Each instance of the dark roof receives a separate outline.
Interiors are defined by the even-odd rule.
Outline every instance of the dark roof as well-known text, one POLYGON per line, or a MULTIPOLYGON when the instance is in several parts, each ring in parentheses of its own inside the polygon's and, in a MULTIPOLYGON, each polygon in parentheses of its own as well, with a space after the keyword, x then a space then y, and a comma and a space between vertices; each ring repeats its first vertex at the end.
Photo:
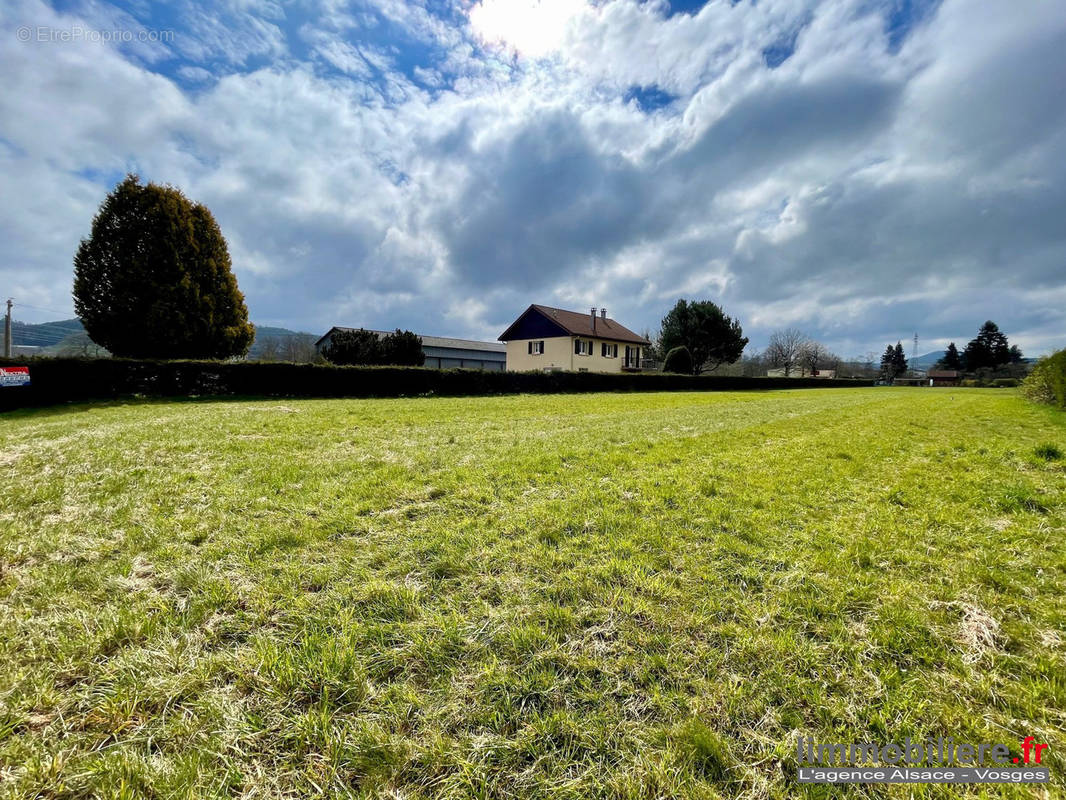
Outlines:
POLYGON ((623 326, 614 319, 596 316, 594 323, 592 314, 565 310, 532 303, 507 330, 498 337, 502 341, 506 341, 510 338, 519 338, 509 335, 529 313, 538 313, 560 327, 569 335, 594 337, 603 339, 647 345, 651 342, 623 326))
MULTIPOLYGON (((495 342, 459 339, 455 338, 429 336, 418 334, 422 341, 423 347, 435 347, 470 350, 478 350, 505 353, 505 346, 495 342)), ((324 335, 316 341, 315 346, 319 345, 335 331, 354 331, 360 329, 348 327, 334 326, 324 335)), ((395 332, 365 329, 379 337, 395 332)))
POLYGON ((961 373, 955 370, 939 370, 931 369, 926 372, 928 378, 955 378, 960 377, 961 373))

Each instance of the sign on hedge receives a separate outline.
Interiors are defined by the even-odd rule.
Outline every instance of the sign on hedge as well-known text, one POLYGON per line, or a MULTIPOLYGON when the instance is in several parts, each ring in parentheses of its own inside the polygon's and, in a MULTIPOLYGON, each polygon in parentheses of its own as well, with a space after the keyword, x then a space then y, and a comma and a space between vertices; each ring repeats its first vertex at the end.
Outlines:
POLYGON ((28 367, 10 366, 8 367, 0 367, 0 387, 23 386, 29 386, 31 382, 28 367))

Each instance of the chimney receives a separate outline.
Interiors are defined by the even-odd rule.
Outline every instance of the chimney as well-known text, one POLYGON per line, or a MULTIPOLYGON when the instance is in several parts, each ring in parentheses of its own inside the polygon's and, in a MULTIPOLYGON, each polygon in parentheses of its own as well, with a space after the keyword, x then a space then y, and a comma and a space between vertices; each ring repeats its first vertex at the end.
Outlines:
POLYGON ((607 317, 606 316, 607 312, 606 308, 601 308, 600 311, 600 315, 601 319, 606 319, 607 317))
POLYGON ((593 334, 595 334, 596 326, 596 308, 592 307, 590 310, 591 322, 591 326, 593 334))

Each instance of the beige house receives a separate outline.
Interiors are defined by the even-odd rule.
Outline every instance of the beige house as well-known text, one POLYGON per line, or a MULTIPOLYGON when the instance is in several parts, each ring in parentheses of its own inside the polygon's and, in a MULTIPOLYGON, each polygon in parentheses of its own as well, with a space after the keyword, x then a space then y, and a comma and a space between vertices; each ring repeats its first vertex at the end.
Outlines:
POLYGON ((533 304, 498 338, 506 344, 506 370, 511 371, 556 370, 602 372, 638 371, 642 363, 642 348, 650 344, 647 340, 606 316, 606 309, 592 309, 586 314, 533 304))

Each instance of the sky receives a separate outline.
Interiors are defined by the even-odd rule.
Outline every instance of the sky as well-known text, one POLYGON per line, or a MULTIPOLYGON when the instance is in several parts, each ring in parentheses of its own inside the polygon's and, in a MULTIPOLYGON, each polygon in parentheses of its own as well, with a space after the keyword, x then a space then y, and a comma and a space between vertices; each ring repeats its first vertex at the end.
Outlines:
POLYGON ((494 340, 531 302, 584 311, 596 305, 633 330, 653 329, 678 298, 713 300, 740 320, 756 351, 778 327, 798 327, 847 358, 920 335, 919 353, 971 338, 991 318, 1030 356, 1066 346, 1066 21, 1060 1, 746 0, 711 2, 540 0, 235 0, 144 2, 5 0, 0 9, 0 293, 16 299, 16 318, 37 322, 71 315, 72 257, 102 199, 127 172, 176 187, 210 208, 222 228, 253 322, 322 333, 335 324, 494 340))

